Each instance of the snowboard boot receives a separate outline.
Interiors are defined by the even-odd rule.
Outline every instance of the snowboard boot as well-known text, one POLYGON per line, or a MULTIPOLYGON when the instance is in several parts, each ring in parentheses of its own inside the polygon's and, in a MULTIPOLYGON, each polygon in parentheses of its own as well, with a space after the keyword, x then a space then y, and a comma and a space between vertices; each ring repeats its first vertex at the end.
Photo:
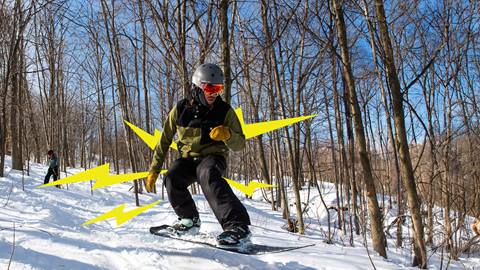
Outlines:
POLYGON ((242 225, 238 226, 226 230, 221 234, 217 238, 217 243, 219 247, 226 248, 233 248, 231 249, 246 248, 250 243, 251 233, 247 225, 242 225))
POLYGON ((201 223, 200 219, 197 216, 192 219, 186 218, 180 218, 172 225, 162 225, 155 227, 150 227, 150 232, 153 234, 167 234, 176 236, 189 235, 193 235, 198 234, 201 223))

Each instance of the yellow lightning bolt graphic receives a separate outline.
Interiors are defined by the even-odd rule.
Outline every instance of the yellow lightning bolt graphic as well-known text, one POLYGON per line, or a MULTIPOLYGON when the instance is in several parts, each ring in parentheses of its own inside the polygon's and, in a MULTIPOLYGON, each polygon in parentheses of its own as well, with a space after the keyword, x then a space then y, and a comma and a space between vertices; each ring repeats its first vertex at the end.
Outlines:
MULTIPOLYGON (((51 182, 47 184, 42 185, 36 188, 41 188, 51 186, 64 184, 68 184, 80 182, 84 182, 92 180, 96 180, 95 184, 93 185, 92 189, 96 189, 120 183, 131 181, 136 179, 145 178, 148 174, 148 172, 143 172, 127 174, 119 175, 109 175, 109 163, 105 164, 76 174, 62 179, 57 181, 51 182)), ((166 170, 163 170, 162 173, 166 173, 166 170)))
POLYGON ((249 196, 252 196, 254 191, 259 188, 271 188, 275 186, 273 185, 267 184, 254 181, 250 181, 248 184, 248 186, 246 186, 233 180, 223 177, 229 184, 249 196))
MULTIPOLYGON (((135 179, 143 178, 147 177, 147 176, 149 172, 138 172, 138 173, 119 175, 114 175, 100 179, 92 186, 93 190, 125 182, 131 181, 135 179)), ((161 170, 160 174, 164 174, 169 170, 161 170)))
POLYGON ((316 116, 317 115, 304 116, 300 117, 283 119, 250 124, 245 124, 241 108, 237 108, 235 111, 240 122, 246 139, 249 139, 268 132, 299 122, 316 116))
MULTIPOLYGON (((236 113, 243 130, 246 140, 268 132, 311 118, 317 116, 315 115, 304 116, 300 117, 283 119, 250 124, 245 124, 241 108, 237 108, 234 113, 236 113)), ((153 150, 160 139, 161 133, 156 129, 153 136, 145 131, 126 121, 125 121, 140 138, 153 150)), ((241 184, 232 180, 225 178, 229 184, 233 186, 246 194, 250 196, 253 194, 254 190, 259 188, 266 187, 274 187, 271 185, 265 184, 253 181, 247 186, 241 184)), ((170 147, 177 149, 174 141, 170 147)))
POLYGON ((136 216, 149 209, 153 207, 161 201, 159 200, 155 202, 145 206, 141 207, 125 212, 124 213, 125 204, 123 204, 114 209, 103 214, 82 224, 82 226, 83 226, 95 223, 109 219, 114 218, 116 219, 117 226, 119 226, 124 223, 132 219, 136 216))
MULTIPOLYGON (((265 133, 305 120, 317 116, 315 115, 305 116, 271 121, 267 121, 258 123, 249 124, 245 124, 241 108, 237 108, 235 111, 239 120, 246 139, 249 139, 265 133)), ((124 120, 124 121, 153 151, 160 138, 162 133, 155 129, 154 135, 152 135, 138 127, 129 122, 124 120)), ((177 145, 173 141, 170 147, 177 149, 177 145)))
MULTIPOLYGON (((155 129, 154 134, 155 135, 152 135, 138 127, 129 122, 125 120, 124 121, 140 138, 142 140, 153 150, 154 150, 161 137, 161 132, 157 129, 155 129)), ((176 149, 177 149, 177 145, 174 141, 170 146, 171 148, 176 149)))

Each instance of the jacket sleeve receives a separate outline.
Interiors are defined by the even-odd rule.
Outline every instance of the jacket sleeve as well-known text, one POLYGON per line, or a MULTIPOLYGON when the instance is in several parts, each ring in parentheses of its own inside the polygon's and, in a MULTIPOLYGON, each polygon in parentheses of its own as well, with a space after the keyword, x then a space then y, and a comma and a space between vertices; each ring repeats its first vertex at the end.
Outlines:
POLYGON ((226 141, 224 141, 228 148, 234 151, 239 151, 245 148, 245 136, 242 129, 240 122, 234 110, 230 109, 227 113, 224 123, 224 126, 226 126, 230 128, 231 133, 231 137, 226 141))
POLYGON ((155 148, 152 161, 151 163, 149 172, 159 173, 164 162, 166 155, 171 144, 174 136, 176 132, 176 127, 177 111, 176 106, 169 112, 167 119, 164 124, 160 139, 155 148))

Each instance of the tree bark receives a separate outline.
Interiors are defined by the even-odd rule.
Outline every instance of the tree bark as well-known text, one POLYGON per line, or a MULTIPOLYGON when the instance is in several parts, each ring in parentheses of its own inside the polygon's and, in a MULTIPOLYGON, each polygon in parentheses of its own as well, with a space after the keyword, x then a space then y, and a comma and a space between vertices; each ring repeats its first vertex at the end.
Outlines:
POLYGON ((221 28, 221 43, 222 59, 224 75, 224 93, 225 101, 230 104, 231 100, 231 77, 230 54, 229 30, 228 19, 228 12, 229 0, 220 0, 219 7, 219 24, 221 28))
POLYGON ((391 144, 392 149, 394 158, 395 172, 395 180, 397 184, 397 206, 398 210, 397 215, 399 219, 397 225, 396 241, 397 247, 401 247, 403 239, 402 234, 402 225, 403 217, 402 198, 400 170, 396 144, 392 125, 391 120, 391 116, 389 103, 387 99, 387 95, 385 90, 384 85, 381 81, 382 78, 380 68, 378 67, 376 46, 375 41, 375 37, 374 33, 373 24, 370 18, 370 14, 366 0, 363 0, 365 11, 364 15, 367 22, 369 32, 371 49, 372 49, 373 59, 376 74, 379 81, 379 86, 381 91, 382 103, 384 108, 385 114, 385 118, 387 125, 388 138, 391 144))
MULTIPOLYGON (((123 119, 131 123, 131 119, 127 99, 127 93, 125 77, 122 68, 120 47, 114 21, 115 15, 110 13, 106 0, 101 0, 105 26, 107 33, 110 50, 111 58, 113 65, 118 86, 118 92, 123 119), (109 30, 111 26, 112 38, 111 40, 109 30), (109 27, 109 21, 111 25, 109 27)), ((133 146, 133 137, 131 129, 124 124, 125 142, 127 147, 127 151, 132 171, 136 173, 137 169, 133 146)), ((138 189, 138 184, 137 180, 134 180, 134 189, 136 206, 139 206, 138 189)), ((115 9, 112 1, 112 10, 116 10, 115 9)))
MULTIPOLYGON (((286 109, 284 105, 284 101, 280 79, 280 74, 278 68, 277 58, 273 47, 273 43, 272 38, 268 24, 268 15, 267 13, 268 9, 266 1, 262 0, 261 2, 262 10, 262 15, 263 29, 266 39, 269 55, 271 60, 269 64, 270 64, 272 68, 275 86, 278 94, 281 107, 282 114, 285 119, 286 117, 286 109)), ((285 129, 286 141, 288 148, 290 159, 290 165, 292 177, 292 181, 294 190, 295 198, 295 204, 297 216, 299 233, 304 234, 305 225, 304 225, 302 208, 300 195, 299 191, 300 187, 298 171, 298 163, 295 162, 294 151, 290 135, 288 129, 285 129)))
POLYGON ((407 197, 413 223, 415 243, 415 250, 416 263, 414 257, 414 265, 423 268, 427 268, 427 261, 428 259, 425 245, 422 218, 420 211, 420 199, 417 193, 414 174, 410 155, 404 120, 403 97, 401 92, 400 85, 394 60, 392 45, 390 40, 383 2, 382 0, 375 0, 376 14, 380 32, 380 38, 384 51, 384 64, 387 76, 387 80, 392 96, 393 113, 396 132, 396 141, 398 145, 401 167, 402 177, 407 193, 407 197))
POLYGON ((335 12, 337 31, 340 47, 346 86, 349 93, 349 102, 352 110, 354 123, 355 123, 355 138, 357 142, 357 151, 358 151, 363 171, 363 178, 366 191, 366 195, 368 199, 368 206, 371 222, 372 240, 374 248, 381 256, 386 258, 387 254, 385 249, 386 241, 383 229, 382 216, 378 204, 371 166, 369 156, 368 156, 363 123, 360 108, 357 97, 354 78, 350 60, 342 5, 339 0, 333 0, 333 5, 335 12))

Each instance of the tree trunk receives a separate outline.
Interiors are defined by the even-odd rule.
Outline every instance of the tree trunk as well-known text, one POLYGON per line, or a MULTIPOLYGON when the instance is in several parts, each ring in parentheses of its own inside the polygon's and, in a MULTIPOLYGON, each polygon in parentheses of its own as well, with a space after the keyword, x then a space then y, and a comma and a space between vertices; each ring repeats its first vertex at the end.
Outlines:
POLYGON ((394 157, 395 173, 395 180, 397 184, 397 206, 398 210, 397 215, 398 219, 397 228, 396 241, 397 247, 402 247, 402 225, 403 217, 402 198, 401 183, 400 170, 397 152, 397 149, 391 121, 391 117, 389 103, 387 100, 387 95, 384 86, 382 82, 382 77, 380 69, 377 62, 377 55, 373 25, 366 0, 363 0, 365 11, 364 15, 367 22, 369 33, 374 65, 381 92, 382 102, 384 108, 385 114, 385 118, 387 125, 388 138, 391 144, 392 149, 394 157))
POLYGON ((357 143, 357 147, 363 171, 364 181, 366 191, 366 195, 368 199, 368 207, 371 221, 372 239, 374 250, 378 252, 381 256, 386 258, 387 256, 385 248, 386 242, 385 236, 383 230, 382 216, 378 204, 371 166, 369 157, 368 156, 363 123, 360 108, 357 97, 353 73, 350 60, 342 5, 340 4, 338 0, 333 0, 333 4, 335 12, 337 31, 340 47, 346 86, 349 93, 349 101, 353 114, 353 118, 355 125, 355 136, 357 143))
MULTIPOLYGON (((254 95, 252 89, 252 84, 250 74, 250 69, 248 65, 246 65, 243 67, 245 75, 245 83, 246 97, 249 102, 249 104, 253 111, 253 115, 255 123, 261 122, 260 121, 258 106, 255 104, 254 95)), ((257 151, 257 156, 261 162, 261 167, 262 177, 268 184, 272 184, 272 180, 268 168, 263 141, 263 135, 259 135, 256 140, 259 151, 257 151)), ((250 59, 250 57, 246 41, 244 37, 242 37, 243 52, 243 56, 247 63, 250 59)), ((276 211, 275 200, 272 189, 270 189, 271 195, 271 200, 272 210, 276 211)), ((261 76, 259 85, 263 85, 263 80, 264 76, 261 76)))
POLYGON ((11 85, 10 106, 10 134, 11 142, 12 164, 12 169, 18 170, 22 170, 23 166, 22 161, 21 151, 19 145, 21 138, 17 135, 19 135, 19 119, 18 115, 19 99, 18 95, 21 90, 20 88, 21 86, 20 65, 21 50, 19 50, 18 53, 13 56, 12 67, 11 85))
MULTIPOLYGON (((284 102, 280 80, 280 75, 279 73, 277 60, 274 48, 270 30, 268 25, 267 4, 265 0, 261 0, 262 12, 262 16, 263 28, 265 36, 271 62, 267 63, 272 66, 273 75, 274 79, 275 87, 279 96, 280 105, 281 105, 282 116, 286 119, 286 109, 284 105, 284 102)), ((288 148, 290 159, 290 164, 292 177, 293 177, 292 181, 294 190, 295 198, 295 204, 296 208, 299 231, 300 234, 304 234, 304 229, 305 229, 302 210, 300 194, 299 190, 300 188, 298 169, 299 169, 298 165, 295 161, 294 152, 290 135, 288 129, 285 129, 286 141, 288 148)))
POLYGON ((222 57, 224 76, 224 93, 225 101, 230 104, 231 100, 231 78, 230 55, 230 50, 229 33, 228 16, 228 12, 229 0, 220 0, 219 5, 219 23, 221 30, 221 45, 222 57))
MULTIPOLYGON (((395 125, 397 142, 400 156, 402 177, 407 192, 407 196, 413 223, 414 234, 415 242, 414 246, 415 256, 419 267, 423 268, 427 268, 427 256, 425 244, 422 217, 420 211, 420 199, 417 192, 412 164, 410 156, 404 120, 403 97, 401 92, 400 85, 395 65, 392 45, 390 39, 382 0, 375 0, 376 13, 379 26, 381 43, 385 52, 384 57, 384 65, 386 69, 387 79, 392 95, 392 99, 393 113, 395 125)), ((414 265, 416 263, 414 257, 414 265)))
MULTIPOLYGON (((107 0, 101 0, 105 26, 106 27, 111 57, 118 85, 118 92, 123 119, 131 123, 130 113, 128 108, 126 82, 122 67, 120 47, 116 31, 114 17, 115 19, 115 14, 110 14, 106 1, 107 0), (110 39, 109 26, 109 21, 111 29, 113 40, 110 39)), ((124 128, 125 142, 127 146, 127 153, 129 158, 132 171, 136 173, 137 169, 133 146, 133 137, 131 129, 124 124, 124 128)), ((134 189, 136 206, 139 206, 138 189, 138 185, 137 180, 134 180, 134 189)), ((112 1, 112 10, 116 10, 115 9, 112 1)))

